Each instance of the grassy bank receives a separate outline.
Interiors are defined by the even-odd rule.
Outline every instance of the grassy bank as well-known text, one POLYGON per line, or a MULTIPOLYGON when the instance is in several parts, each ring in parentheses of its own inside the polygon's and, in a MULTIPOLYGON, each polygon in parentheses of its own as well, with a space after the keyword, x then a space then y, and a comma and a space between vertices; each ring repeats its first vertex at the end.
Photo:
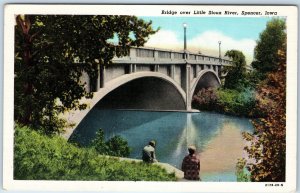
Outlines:
POLYGON ((14 179, 21 180, 76 180, 119 181, 123 181, 127 180, 134 181, 172 181, 176 180, 175 175, 166 173, 166 170, 156 165, 147 164, 140 162, 135 162, 121 161, 117 158, 108 158, 97 153, 95 149, 91 148, 81 148, 69 143, 63 138, 56 136, 51 137, 43 135, 26 127, 17 127, 15 129, 14 154, 14 179))

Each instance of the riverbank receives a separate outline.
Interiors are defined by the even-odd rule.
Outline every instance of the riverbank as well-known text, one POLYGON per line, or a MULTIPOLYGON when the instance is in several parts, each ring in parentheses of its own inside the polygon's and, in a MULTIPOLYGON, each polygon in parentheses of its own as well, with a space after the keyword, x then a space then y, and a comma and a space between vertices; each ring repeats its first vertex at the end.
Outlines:
POLYGON ((69 143, 61 137, 55 136, 49 136, 43 135, 27 127, 17 127, 15 129, 14 154, 14 179, 19 180, 92 180, 101 181, 176 181, 181 175, 180 171, 162 163, 156 164, 147 164, 140 161, 128 160, 125 158, 121 158, 105 156, 99 154, 92 148, 81 148, 69 143))
MULTIPOLYGON (((153 165, 157 165, 165 169, 168 174, 173 174, 174 172, 176 179, 176 181, 182 181, 184 177, 184 175, 183 171, 182 171, 171 165, 167 163, 157 162, 155 163, 153 163, 153 165)), ((129 158, 124 158, 120 157, 118 158, 120 161, 133 162, 141 162, 139 163, 143 162, 142 160, 129 158)), ((105 156, 109 158, 111 156, 105 156)))

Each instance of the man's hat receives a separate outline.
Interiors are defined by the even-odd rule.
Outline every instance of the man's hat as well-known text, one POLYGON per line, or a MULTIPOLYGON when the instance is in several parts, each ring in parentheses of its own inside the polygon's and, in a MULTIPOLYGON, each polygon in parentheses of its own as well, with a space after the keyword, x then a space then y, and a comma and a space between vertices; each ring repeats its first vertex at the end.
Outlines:
POLYGON ((157 143, 153 140, 152 139, 149 143, 149 145, 155 146, 156 144, 157 143))
POLYGON ((189 145, 188 148, 189 149, 196 151, 196 147, 193 145, 189 145))

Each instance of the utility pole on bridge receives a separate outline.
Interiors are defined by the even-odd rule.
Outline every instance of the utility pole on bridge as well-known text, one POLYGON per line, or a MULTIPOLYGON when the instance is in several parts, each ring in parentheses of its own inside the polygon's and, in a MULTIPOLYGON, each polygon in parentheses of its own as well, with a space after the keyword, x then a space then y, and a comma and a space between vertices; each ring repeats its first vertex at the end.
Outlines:
POLYGON ((220 67, 218 75, 221 77, 222 69, 222 64, 221 51, 221 41, 218 41, 219 47, 219 62, 221 66, 220 67))
POLYGON ((221 64, 222 66, 221 55, 221 41, 218 41, 219 45, 219 61, 221 64))
POLYGON ((184 59, 187 59, 187 45, 186 36, 186 32, 187 24, 185 23, 183 23, 184 31, 184 59))

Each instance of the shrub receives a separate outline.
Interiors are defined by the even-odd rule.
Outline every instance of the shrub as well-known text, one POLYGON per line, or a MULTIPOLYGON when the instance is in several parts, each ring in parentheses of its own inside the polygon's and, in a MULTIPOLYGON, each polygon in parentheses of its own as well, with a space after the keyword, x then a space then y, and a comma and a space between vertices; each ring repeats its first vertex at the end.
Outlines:
POLYGON ((256 116, 255 109, 255 93, 252 89, 248 88, 241 91, 229 89, 224 89, 206 88, 208 89, 203 89, 198 92, 193 98, 193 107, 201 110, 205 110, 214 111, 227 114, 239 116, 244 116, 251 117, 256 116))
POLYGON ((119 136, 118 135, 113 137, 106 142, 105 141, 104 137, 104 133, 102 129, 100 129, 96 134, 96 135, 95 139, 91 142, 90 146, 94 148, 100 154, 104 155, 108 155, 122 157, 128 157, 130 154, 130 147, 128 146, 128 142, 119 136))
POLYGON ((94 148, 81 148, 69 143, 63 138, 56 136, 48 137, 50 136, 43 135, 27 127, 19 127, 18 124, 15 128, 14 153, 14 179, 19 180, 96 180, 101 181, 116 180, 124 180, 137 181, 141 180, 150 181, 167 181, 176 180, 175 174, 168 174, 166 170, 157 165, 147 164, 140 162, 120 161, 119 158, 106 157, 99 154, 97 152, 94 148))
POLYGON ((216 93, 216 88, 206 88, 208 89, 203 88, 194 96, 193 97, 193 106, 198 109, 201 110, 215 110, 216 108, 216 103, 218 99, 217 92, 216 93))
POLYGON ((251 89, 246 89, 240 92, 235 90, 225 89, 221 89, 217 91, 218 99, 217 103, 220 111, 221 109, 224 113, 229 114, 241 116, 253 116, 253 112, 255 105, 255 100, 254 91, 250 90, 251 89))

